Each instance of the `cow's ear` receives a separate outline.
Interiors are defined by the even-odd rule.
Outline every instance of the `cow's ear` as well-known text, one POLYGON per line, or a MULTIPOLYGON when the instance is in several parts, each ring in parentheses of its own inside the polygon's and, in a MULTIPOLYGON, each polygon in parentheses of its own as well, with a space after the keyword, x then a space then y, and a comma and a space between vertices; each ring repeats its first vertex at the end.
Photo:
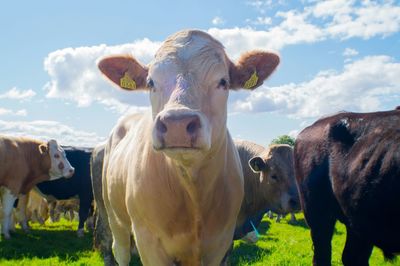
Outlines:
POLYGON ((241 56, 237 64, 231 63, 230 68, 230 84, 231 89, 237 89, 241 88, 248 89, 254 89, 262 85, 264 80, 271 75, 271 73, 275 70, 279 63, 280 59, 278 55, 273 53, 267 52, 257 51, 253 51, 244 54, 241 56))
POLYGON ((251 158, 248 163, 251 169, 254 173, 259 173, 265 170, 266 169, 266 165, 264 161, 261 157, 257 156, 252 158, 251 158))
POLYGON ((146 89, 146 82, 148 71, 147 67, 143 66, 132 57, 128 55, 122 55, 118 56, 114 56, 105 58, 101 60, 98 64, 100 71, 110 80, 115 84, 121 88, 127 90, 131 90, 146 89))
POLYGON ((40 154, 44 155, 48 154, 48 145, 46 144, 40 144, 39 146, 39 150, 40 154))

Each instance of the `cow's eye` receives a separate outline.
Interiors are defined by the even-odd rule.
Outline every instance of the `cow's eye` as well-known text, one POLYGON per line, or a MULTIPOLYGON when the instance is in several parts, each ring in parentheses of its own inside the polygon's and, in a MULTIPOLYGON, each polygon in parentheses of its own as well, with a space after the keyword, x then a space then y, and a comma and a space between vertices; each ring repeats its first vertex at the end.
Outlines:
POLYGON ((154 82, 150 77, 147 81, 146 87, 149 88, 154 88, 154 82))
POLYGON ((226 79, 222 78, 219 82, 218 86, 219 90, 220 88, 223 89, 227 89, 228 85, 228 83, 226 79))
POLYGON ((278 178, 278 176, 276 175, 272 175, 271 178, 275 180, 279 179, 278 178))
POLYGON ((59 157, 60 159, 60 155, 59 154, 55 154, 54 157, 58 159, 59 157))

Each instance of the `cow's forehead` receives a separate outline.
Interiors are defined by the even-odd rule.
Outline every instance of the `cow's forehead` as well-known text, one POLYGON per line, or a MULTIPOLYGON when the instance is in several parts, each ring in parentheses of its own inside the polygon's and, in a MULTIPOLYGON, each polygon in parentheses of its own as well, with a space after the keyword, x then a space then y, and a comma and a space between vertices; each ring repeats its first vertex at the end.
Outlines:
POLYGON ((225 63, 226 56, 222 44, 206 33, 199 31, 193 30, 191 31, 181 31, 167 38, 167 39, 158 50, 155 56, 155 60, 153 63, 158 64, 164 61, 173 62, 176 64, 184 65, 184 67, 188 67, 191 63, 196 64, 200 61, 203 64, 212 64, 225 63))

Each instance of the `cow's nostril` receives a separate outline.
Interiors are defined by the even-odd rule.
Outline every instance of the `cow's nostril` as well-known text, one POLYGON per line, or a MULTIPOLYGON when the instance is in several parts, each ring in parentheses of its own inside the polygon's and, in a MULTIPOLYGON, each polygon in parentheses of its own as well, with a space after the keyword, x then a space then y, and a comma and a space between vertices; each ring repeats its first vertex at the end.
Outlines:
POLYGON ((188 133, 192 135, 192 134, 196 133, 200 126, 200 123, 198 118, 197 118, 193 120, 187 125, 186 129, 188 133))
POLYGON ((163 134, 167 132, 167 126, 160 120, 158 120, 156 124, 157 131, 163 134))

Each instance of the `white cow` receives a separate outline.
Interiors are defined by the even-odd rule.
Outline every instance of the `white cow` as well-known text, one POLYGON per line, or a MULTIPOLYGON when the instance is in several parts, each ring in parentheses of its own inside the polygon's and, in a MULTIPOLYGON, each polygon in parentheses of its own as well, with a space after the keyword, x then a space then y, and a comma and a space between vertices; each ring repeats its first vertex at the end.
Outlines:
POLYGON ((131 232, 134 236, 143 265, 219 265, 232 240, 237 217, 243 197, 243 175, 239 156, 226 127, 227 115, 227 101, 229 90, 242 87, 249 89, 257 88, 274 70, 279 62, 279 57, 272 53, 257 51, 244 54, 237 64, 232 63, 225 53, 223 46, 208 34, 197 30, 185 30, 168 37, 157 52, 153 61, 145 67, 130 56, 113 56, 100 61, 99 68, 109 79, 122 88, 130 90, 140 89, 150 91, 152 113, 132 115, 121 119, 112 132, 105 149, 103 173, 103 195, 113 237, 113 251, 119 265, 127 265, 130 260, 131 232))

